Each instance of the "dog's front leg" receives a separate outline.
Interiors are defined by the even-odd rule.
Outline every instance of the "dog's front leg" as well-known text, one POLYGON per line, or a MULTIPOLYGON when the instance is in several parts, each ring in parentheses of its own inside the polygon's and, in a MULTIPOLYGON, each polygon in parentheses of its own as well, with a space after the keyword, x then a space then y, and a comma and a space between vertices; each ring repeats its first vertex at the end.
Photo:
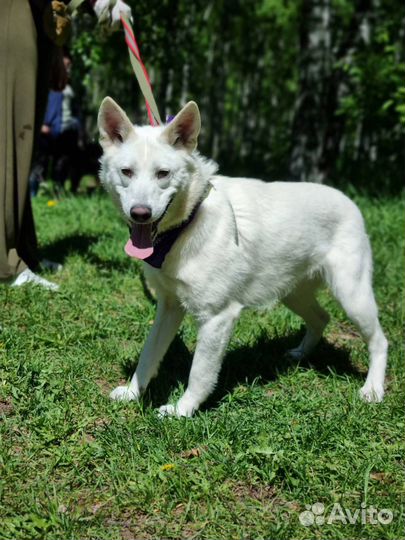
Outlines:
POLYGON ((234 324, 240 314, 242 306, 236 303, 230 305, 218 314, 205 320, 201 323, 198 331, 197 344, 189 377, 188 386, 185 392, 176 405, 166 405, 159 408, 161 415, 191 416, 207 398, 212 392, 216 385, 224 354, 229 341, 234 324))
POLYGON ((157 373, 161 361, 176 333, 184 316, 184 310, 176 299, 165 297, 159 297, 155 321, 142 350, 137 368, 128 386, 119 386, 111 392, 110 398, 117 400, 137 400, 146 388, 150 381, 157 373))

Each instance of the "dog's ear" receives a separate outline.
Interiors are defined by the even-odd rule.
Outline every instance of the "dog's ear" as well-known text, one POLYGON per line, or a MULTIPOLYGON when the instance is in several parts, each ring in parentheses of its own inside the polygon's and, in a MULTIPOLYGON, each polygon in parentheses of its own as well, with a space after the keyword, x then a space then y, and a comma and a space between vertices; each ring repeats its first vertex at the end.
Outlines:
POLYGON ((98 115, 98 125, 100 136, 100 143, 104 150, 112 145, 118 145, 124 142, 130 134, 134 132, 132 124, 125 113, 113 99, 109 97, 105 97, 101 104, 98 115))
POLYGON ((201 126, 201 120, 199 110, 197 104, 193 101, 189 101, 168 125, 164 130, 161 136, 163 138, 170 144, 176 148, 186 149, 190 154, 197 146, 197 141, 201 126))

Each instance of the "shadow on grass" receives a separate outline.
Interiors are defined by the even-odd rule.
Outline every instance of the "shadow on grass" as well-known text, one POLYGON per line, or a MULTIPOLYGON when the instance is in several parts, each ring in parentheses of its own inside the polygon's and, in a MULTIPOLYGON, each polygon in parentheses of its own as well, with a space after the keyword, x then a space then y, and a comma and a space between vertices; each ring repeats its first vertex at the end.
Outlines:
POLYGON ((92 252, 91 247, 100 241, 100 236, 94 235, 72 235, 60 239, 48 245, 41 249, 41 256, 56 262, 63 263, 68 256, 74 254, 78 254, 86 258, 86 260, 95 266, 100 270, 126 272, 130 271, 134 275, 141 274, 140 266, 134 263, 129 258, 125 259, 118 259, 114 260, 110 257, 104 259, 92 252))
POLYGON ((108 259, 104 259, 93 253, 89 252, 87 255, 87 259, 91 264, 95 266, 100 270, 108 271, 129 272, 134 275, 142 274, 139 265, 135 264, 129 259, 119 259, 113 260, 109 255, 108 259))
POLYGON ((266 334, 262 334, 253 346, 244 346, 230 351, 225 358, 220 375, 218 385, 214 392, 202 409, 215 407, 222 398, 236 387, 242 384, 252 384, 255 380, 265 384, 270 381, 274 381, 282 374, 295 367, 306 369, 313 369, 321 375, 329 375, 333 373, 340 375, 349 375, 361 378, 364 377, 351 362, 349 350, 339 348, 322 339, 311 355, 304 359, 298 360, 286 355, 287 351, 297 346, 303 338, 305 331, 301 330, 287 336, 274 339, 269 339, 266 334))
POLYGON ((71 235, 60 239, 42 248, 41 249, 41 256, 47 258, 56 262, 63 263, 66 257, 74 253, 82 255, 86 255, 92 245, 99 241, 99 237, 95 235, 71 235))
MULTIPOLYGON (((230 350, 225 357, 216 389, 201 409, 215 408, 224 396, 233 391, 234 388, 242 384, 251 384, 255 381, 259 381, 264 384, 277 379, 279 375, 297 366, 306 369, 314 369, 322 375, 328 375, 332 372, 341 375, 345 374, 357 377, 364 377, 351 363, 349 351, 335 346, 322 340, 311 356, 304 360, 299 361, 285 355, 286 351, 298 345, 304 335, 304 331, 300 331, 285 337, 270 339, 263 333, 253 346, 243 346, 230 350)), ((181 384, 186 388, 193 355, 187 348, 180 336, 176 336, 163 361, 157 377, 151 382, 144 397, 144 402, 154 407, 168 402, 171 392, 181 384)), ((137 364, 129 360, 123 367, 126 378, 131 377, 137 364)))

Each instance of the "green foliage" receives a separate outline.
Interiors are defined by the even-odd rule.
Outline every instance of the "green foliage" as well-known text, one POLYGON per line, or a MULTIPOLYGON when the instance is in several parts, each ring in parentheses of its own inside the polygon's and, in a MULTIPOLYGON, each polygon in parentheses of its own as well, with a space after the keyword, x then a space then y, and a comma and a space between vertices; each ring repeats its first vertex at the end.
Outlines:
MULTIPOLYGON (((162 116, 176 113, 186 100, 195 99, 202 110, 203 126, 200 144, 201 151, 219 161, 223 173, 255 175, 265 179, 289 178, 292 168, 292 157, 300 140, 309 139, 302 149, 304 159, 313 154, 312 166, 303 172, 306 179, 314 178, 314 167, 323 169, 323 181, 343 186, 350 182, 375 192, 399 192, 403 186, 402 161, 405 119, 404 58, 404 5, 398 0, 358 4, 345 0, 336 0, 321 5, 312 1, 286 2, 282 0, 212 1, 159 0, 131 2, 135 33, 151 77, 157 102, 162 116)), ((82 97, 90 132, 95 136, 95 120, 100 101, 107 94, 116 99, 138 124, 146 121, 144 102, 131 70, 122 31, 110 36, 101 35, 91 17, 82 15, 76 19, 72 48, 75 60, 74 81, 82 97)))
POLYGON ((375 181, 382 182, 384 186, 378 185, 373 188, 389 187, 393 176, 398 175, 399 157, 403 151, 405 120, 405 70, 403 41, 400 37, 402 22, 400 16, 395 20, 389 10, 394 8, 393 3, 382 3, 376 13, 376 19, 368 42, 364 44, 348 58, 341 61, 337 68, 342 68, 345 73, 349 91, 341 100, 337 113, 345 118, 348 142, 344 152, 349 155, 356 154, 355 147, 359 139, 358 130, 363 130, 367 139, 367 145, 362 149, 364 153, 357 161, 362 176, 376 177, 375 181))

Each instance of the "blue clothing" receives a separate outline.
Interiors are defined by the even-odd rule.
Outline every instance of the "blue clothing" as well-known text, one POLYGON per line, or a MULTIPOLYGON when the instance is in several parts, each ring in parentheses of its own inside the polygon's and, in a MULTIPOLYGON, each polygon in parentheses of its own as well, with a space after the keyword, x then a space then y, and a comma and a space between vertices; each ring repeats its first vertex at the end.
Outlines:
POLYGON ((58 136, 61 132, 62 128, 62 112, 63 92, 59 91, 49 90, 48 101, 44 121, 43 123, 51 128, 51 136, 54 137, 58 136))

